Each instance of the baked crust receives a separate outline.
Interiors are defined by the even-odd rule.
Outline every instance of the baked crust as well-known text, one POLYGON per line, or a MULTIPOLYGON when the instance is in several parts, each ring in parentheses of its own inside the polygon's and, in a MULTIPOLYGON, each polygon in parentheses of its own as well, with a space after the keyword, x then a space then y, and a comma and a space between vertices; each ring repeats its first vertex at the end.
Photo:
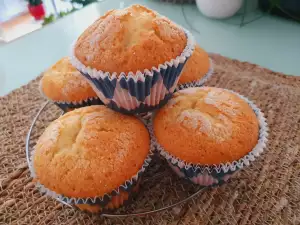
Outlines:
POLYGON ((53 122, 52 122, 39 139, 35 148, 33 163, 34 168, 38 182, 54 192, 70 197, 85 198, 90 197, 103 196, 110 193, 138 173, 144 163, 144 161, 149 153, 150 140, 148 132, 143 123, 138 119, 132 116, 124 115, 113 111, 103 106, 88 106, 67 113, 53 122))
POLYGON ((184 31, 168 19, 147 8, 140 5, 133 5, 128 8, 108 11, 105 15, 101 17, 85 30, 78 39, 75 45, 74 53, 81 63, 88 67, 110 73, 133 72, 142 71, 146 69, 150 69, 173 59, 174 59, 182 53, 187 43, 187 39, 184 31))
POLYGON ((188 163, 197 164, 205 164, 210 165, 230 162, 240 159, 252 150, 257 145, 259 128, 257 117, 251 107, 242 99, 236 95, 224 89, 209 87, 193 88, 185 89, 175 93, 173 98, 161 109, 157 113, 154 119, 154 133, 159 144, 169 153, 188 163))
POLYGON ((86 100, 90 98, 97 97, 96 93, 94 92, 92 88, 86 80, 80 73, 77 69, 72 66, 68 57, 64 57, 57 62, 53 66, 43 73, 43 76, 40 82, 40 88, 42 92, 45 96, 53 101, 64 102, 78 102, 84 100, 86 100))
POLYGON ((196 45, 195 49, 193 53, 190 57, 188 61, 186 63, 184 67, 178 83, 179 84, 189 83, 200 79, 205 76, 208 72, 210 68, 210 62, 208 54, 205 50, 196 45))

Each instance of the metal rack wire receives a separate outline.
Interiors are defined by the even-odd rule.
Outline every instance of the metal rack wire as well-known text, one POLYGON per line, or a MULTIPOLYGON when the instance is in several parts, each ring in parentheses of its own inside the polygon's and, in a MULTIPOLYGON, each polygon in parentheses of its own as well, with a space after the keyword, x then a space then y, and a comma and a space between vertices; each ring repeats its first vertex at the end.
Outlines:
MULTIPOLYGON (((197 187, 196 185, 195 191, 194 191, 187 196, 181 199, 179 199, 175 202, 162 207, 156 208, 149 210, 143 210, 139 209, 138 212, 132 212, 126 213, 128 212, 121 213, 117 212, 107 213, 102 213, 101 216, 110 217, 118 217, 139 216, 144 216, 160 212, 171 209, 175 207, 183 204, 188 202, 190 200, 206 190, 208 188, 204 187, 197 187)), ((48 101, 43 104, 38 112, 34 118, 28 132, 26 139, 26 157, 28 165, 30 168, 32 165, 31 159, 32 147, 32 132, 35 127, 38 120, 41 114, 46 110, 46 106, 51 102, 48 101)), ((147 177, 142 181, 144 182, 151 182, 151 180, 157 179, 161 179, 166 176, 165 172, 163 171, 164 172, 157 173, 153 176, 147 177)), ((75 207, 59 199, 55 199, 65 205, 69 207, 75 207)))

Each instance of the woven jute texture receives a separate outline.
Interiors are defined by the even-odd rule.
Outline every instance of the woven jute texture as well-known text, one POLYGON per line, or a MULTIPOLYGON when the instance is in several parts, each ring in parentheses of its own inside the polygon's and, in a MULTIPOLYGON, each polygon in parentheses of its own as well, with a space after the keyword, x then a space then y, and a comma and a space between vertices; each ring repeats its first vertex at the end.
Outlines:
MULTIPOLYGON (((206 190, 191 201, 181 207, 176 207, 171 210, 144 217, 112 218, 104 218, 98 215, 90 215, 65 206, 50 198, 39 193, 31 179, 26 162, 25 151, 25 140, 26 134, 35 115, 45 101, 38 92, 38 82, 39 78, 1 98, 0 103, 0 177, 0 224, 146 224, 285 224, 300 224, 300 77, 282 75, 251 64, 228 59, 217 55, 212 56, 215 66, 215 73, 207 85, 220 87, 234 90, 254 101, 264 112, 268 122, 270 130, 269 141, 265 152, 260 159, 241 171, 231 180, 223 186, 206 190)), ((130 206, 124 208, 122 212, 157 208, 184 197, 193 187, 178 179, 164 166, 157 166, 162 162, 158 161, 152 167, 148 175, 148 181, 144 181, 140 194, 130 206), (153 178, 155 173, 159 174, 162 170, 165 174, 158 179, 153 178)), ((60 111, 51 104, 42 114, 33 132, 31 147, 48 123, 60 115, 60 111)))

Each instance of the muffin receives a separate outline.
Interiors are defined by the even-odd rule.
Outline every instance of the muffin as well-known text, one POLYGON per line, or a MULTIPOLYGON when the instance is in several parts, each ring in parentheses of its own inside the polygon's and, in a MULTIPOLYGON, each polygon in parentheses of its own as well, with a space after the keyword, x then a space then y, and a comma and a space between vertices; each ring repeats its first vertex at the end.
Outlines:
POLYGON ((178 175, 187 179, 199 185, 206 186, 221 184, 228 180, 233 173, 255 159, 262 151, 265 146, 267 131, 265 119, 259 109, 251 102, 245 98, 231 91, 218 88, 208 87, 198 88, 185 89, 175 93, 172 99, 161 109, 154 115, 152 127, 154 139, 161 154, 167 159, 169 164, 178 175))
POLYGON ((64 57, 57 62, 53 66, 43 73, 43 76, 40 82, 40 89, 42 93, 45 97, 53 102, 60 107, 63 111, 68 111, 75 108, 78 108, 90 105, 96 105, 103 104, 93 89, 88 82, 80 73, 76 68, 74 68, 70 62, 70 58, 64 57))
POLYGON ((178 89, 181 89, 189 87, 198 87, 203 85, 209 78, 212 75, 213 71, 212 62, 209 57, 208 53, 203 49, 198 46, 197 44, 193 53, 187 62, 183 69, 177 85, 178 89))
POLYGON ((137 189, 138 181, 141 175, 150 161, 149 154, 152 154, 150 143, 149 134, 143 123, 135 117, 121 114, 110 109, 104 106, 87 106, 67 113, 50 124, 39 139, 36 145, 32 158, 32 173, 38 183, 50 195, 70 204, 75 204, 78 208, 92 212, 99 212, 105 209, 114 209, 119 207, 125 203, 137 189))
POLYGON ((194 49, 194 44, 192 35, 187 31, 172 22, 168 19, 151 10, 139 5, 133 5, 128 8, 108 11, 105 15, 101 17, 85 30, 76 41, 73 47, 72 58, 72 64, 86 77, 94 84, 93 87, 101 100, 109 107, 121 112, 128 113, 142 113, 157 108, 166 103, 171 96, 175 89, 182 69, 194 49))

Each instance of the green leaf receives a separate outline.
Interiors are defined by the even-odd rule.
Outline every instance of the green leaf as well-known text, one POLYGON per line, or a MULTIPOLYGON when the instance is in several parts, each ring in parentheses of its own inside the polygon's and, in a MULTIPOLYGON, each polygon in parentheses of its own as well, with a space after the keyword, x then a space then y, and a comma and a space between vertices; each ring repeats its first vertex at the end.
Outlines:
POLYGON ((63 11, 59 12, 58 17, 60 18, 65 16, 77 10, 75 9, 77 8, 73 8, 69 11, 64 11, 66 12, 63 11))
POLYGON ((54 14, 50 14, 49 16, 45 17, 43 23, 42 24, 43 26, 51 23, 55 21, 55 17, 54 14))

